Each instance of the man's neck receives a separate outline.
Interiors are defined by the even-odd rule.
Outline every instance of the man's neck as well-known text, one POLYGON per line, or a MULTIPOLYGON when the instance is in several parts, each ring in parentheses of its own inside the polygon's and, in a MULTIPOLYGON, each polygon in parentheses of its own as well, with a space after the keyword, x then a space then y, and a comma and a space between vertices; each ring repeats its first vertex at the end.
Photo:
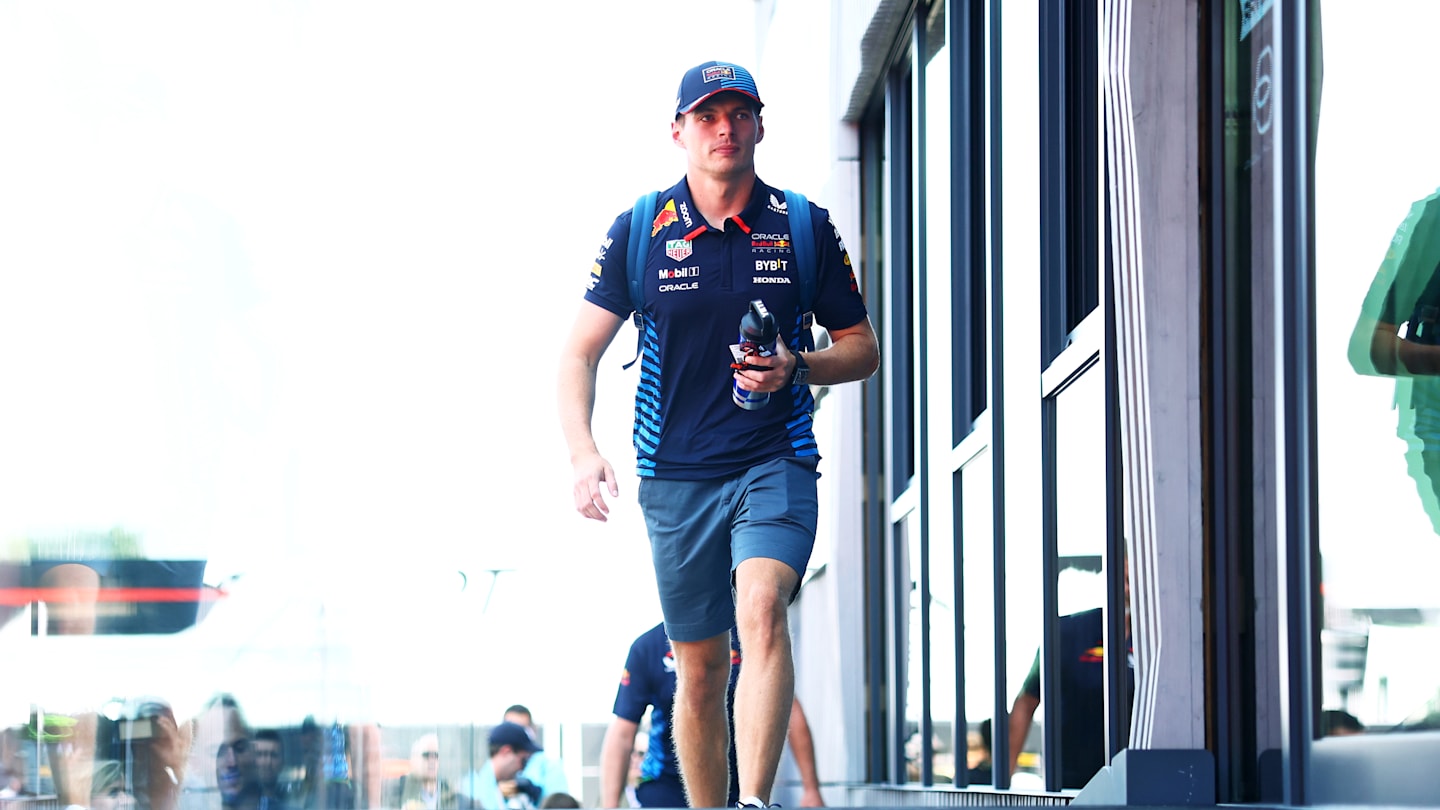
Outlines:
POLYGON ((698 173, 687 176, 691 196, 700 214, 712 228, 723 230, 728 219, 742 212, 749 202, 757 177, 753 172, 737 178, 718 178, 698 173))

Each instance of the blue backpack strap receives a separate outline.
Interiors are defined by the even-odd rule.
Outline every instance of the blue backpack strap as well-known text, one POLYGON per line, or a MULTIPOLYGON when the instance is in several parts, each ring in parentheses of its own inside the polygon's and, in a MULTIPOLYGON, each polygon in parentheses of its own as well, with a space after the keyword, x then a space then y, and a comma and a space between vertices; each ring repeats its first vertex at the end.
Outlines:
POLYGON ((802 317, 801 328, 802 348, 807 351, 813 350, 813 335, 811 331, 814 322, 813 307, 818 267, 811 213, 808 199, 800 193, 785 189, 786 208, 790 223, 791 238, 798 263, 802 317))
POLYGON ((641 322, 644 299, 643 273, 651 237, 650 231, 659 192, 654 190, 641 196, 633 207, 629 234, 627 256, 627 277, 632 306, 635 312, 637 326, 641 322))
POLYGON ((643 346, 644 326, 643 308, 644 304, 644 271, 649 249, 652 223, 659 192, 651 191, 638 198, 633 208, 628 238, 626 259, 627 283, 633 310, 632 318, 637 330, 637 350, 634 358, 624 365, 626 370, 639 358, 643 346))

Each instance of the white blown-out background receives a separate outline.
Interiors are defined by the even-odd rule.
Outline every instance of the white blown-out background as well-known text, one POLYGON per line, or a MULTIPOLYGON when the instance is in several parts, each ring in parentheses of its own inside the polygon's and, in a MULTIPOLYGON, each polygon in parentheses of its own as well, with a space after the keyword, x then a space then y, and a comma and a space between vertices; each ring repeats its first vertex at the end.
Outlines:
MULTIPOLYGON (((555 359, 605 229, 643 190, 671 185, 683 172, 683 154, 668 141, 675 88, 685 67, 714 57, 749 63, 757 55, 754 2, 505 4, 288 2, 13 3, 0 8, 0 268, 0 346, 6 393, 0 404, 0 543, 121 529, 140 537, 148 557, 208 560, 205 583, 225 590, 197 627, 176 635, 33 639, 21 619, 0 628, 7 680, 0 720, 22 722, 34 699, 63 711, 112 696, 161 695, 184 716, 217 691, 233 692, 256 724, 292 724, 304 716, 389 722, 493 722, 508 703, 530 703, 539 720, 606 718, 629 640, 659 619, 629 446, 633 375, 620 369, 634 343, 628 326, 604 361, 595 423, 602 448, 619 471, 622 492, 609 525, 583 521, 570 504, 570 468, 555 416, 555 359)), ((800 188, 815 187, 825 168, 811 141, 829 128, 814 99, 769 94, 758 70, 769 132, 759 154, 761 177, 800 188)), ((777 14, 824 14, 823 3, 782 4, 777 14)), ((799 52, 774 65, 806 67, 799 52)))

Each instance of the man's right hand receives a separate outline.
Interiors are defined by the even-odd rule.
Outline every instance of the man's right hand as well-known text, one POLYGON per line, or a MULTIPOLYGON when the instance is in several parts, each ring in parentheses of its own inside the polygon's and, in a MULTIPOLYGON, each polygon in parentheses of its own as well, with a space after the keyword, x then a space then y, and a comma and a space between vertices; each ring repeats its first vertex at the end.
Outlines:
POLYGON ((573 492, 577 511, 584 517, 604 522, 608 519, 609 508, 604 498, 604 489, 608 489, 611 498, 615 498, 619 495, 615 472, 610 463, 597 453, 578 457, 573 460, 574 474, 573 492))

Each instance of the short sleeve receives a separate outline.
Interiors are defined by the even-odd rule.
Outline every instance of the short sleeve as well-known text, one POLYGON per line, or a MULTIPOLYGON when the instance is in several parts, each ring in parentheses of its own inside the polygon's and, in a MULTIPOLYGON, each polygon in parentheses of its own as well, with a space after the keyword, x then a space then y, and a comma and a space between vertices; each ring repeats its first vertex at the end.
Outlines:
POLYGON ((1036 698, 1040 698, 1040 663, 1039 652, 1038 649, 1036 655, 1022 685, 1021 693, 1036 698))
POLYGON ((818 324, 829 329, 844 329, 860 323, 868 314, 849 255, 839 232, 827 211, 812 204, 812 220, 814 224, 819 267, 813 311, 818 324))
POLYGON ((628 317, 634 309, 630 300, 627 277, 627 252, 631 211, 627 210, 617 217, 597 253, 587 280, 586 300, 623 318, 628 317))
POLYGON ((653 704, 655 692, 650 672, 649 662, 641 638, 632 644, 627 659, 617 690, 613 711, 616 716, 637 723, 641 721, 647 708, 653 704))

